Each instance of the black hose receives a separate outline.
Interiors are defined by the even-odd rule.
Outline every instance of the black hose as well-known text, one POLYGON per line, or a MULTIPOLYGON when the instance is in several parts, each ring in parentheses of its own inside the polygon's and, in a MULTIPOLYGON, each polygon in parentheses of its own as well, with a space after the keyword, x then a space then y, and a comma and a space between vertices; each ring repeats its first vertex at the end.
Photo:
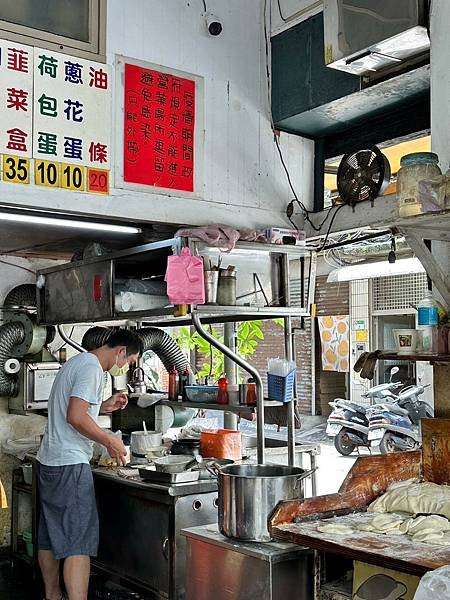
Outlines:
POLYGON ((0 396, 15 397, 18 392, 18 384, 16 375, 6 373, 5 368, 5 363, 11 356, 13 348, 23 342, 25 337, 25 330, 23 324, 19 322, 7 322, 0 326, 0 396))
MULTIPOLYGON (((134 331, 140 338, 144 347, 144 351, 152 350, 158 356, 168 372, 175 366, 178 372, 183 373, 186 368, 190 369, 190 365, 188 360, 183 353, 181 349, 174 339, 161 329, 149 327, 134 331)), ((114 330, 96 326, 90 329, 84 334, 81 345, 89 351, 104 345, 113 331, 114 330)))
POLYGON ((6 295, 3 305, 5 307, 25 306, 30 307, 37 307, 37 290, 36 285, 32 284, 22 284, 15 287, 6 295))

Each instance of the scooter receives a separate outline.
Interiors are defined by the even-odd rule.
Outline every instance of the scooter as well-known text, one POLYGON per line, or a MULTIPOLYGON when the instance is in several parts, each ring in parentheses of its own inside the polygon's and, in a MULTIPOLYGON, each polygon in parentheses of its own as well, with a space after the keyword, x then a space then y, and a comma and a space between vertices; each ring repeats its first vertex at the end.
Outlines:
MULTIPOLYGON (((334 438, 334 444, 337 451, 344 456, 349 456, 357 447, 362 446, 370 448, 370 443, 368 438, 369 428, 369 423, 367 413, 369 406, 355 403, 342 398, 338 398, 328 404, 334 409, 328 418, 326 431, 327 435, 334 438)), ((391 369, 390 380, 388 383, 378 385, 369 389, 363 396, 368 399, 370 405, 383 400, 388 400, 395 401, 397 397, 393 392, 402 386, 402 382, 392 382, 393 377, 399 370, 398 366, 391 369)))
POLYGON ((385 402, 373 406, 368 410, 369 426, 368 438, 371 446, 379 445, 380 452, 384 454, 415 449, 419 448, 421 442, 420 437, 419 424, 421 419, 434 417, 433 408, 426 402, 418 398, 428 386, 420 385, 407 387, 399 394, 395 403, 385 402))

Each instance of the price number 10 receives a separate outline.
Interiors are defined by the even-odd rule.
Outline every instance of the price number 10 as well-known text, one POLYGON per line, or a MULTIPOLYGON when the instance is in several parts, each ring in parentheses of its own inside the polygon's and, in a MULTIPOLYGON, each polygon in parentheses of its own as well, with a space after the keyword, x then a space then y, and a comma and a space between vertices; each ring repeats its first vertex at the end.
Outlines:
POLYGON ((80 167, 75 165, 63 164, 62 167, 62 187, 66 189, 75 190, 81 191, 85 189, 85 177, 84 175, 85 171, 84 167, 80 167))

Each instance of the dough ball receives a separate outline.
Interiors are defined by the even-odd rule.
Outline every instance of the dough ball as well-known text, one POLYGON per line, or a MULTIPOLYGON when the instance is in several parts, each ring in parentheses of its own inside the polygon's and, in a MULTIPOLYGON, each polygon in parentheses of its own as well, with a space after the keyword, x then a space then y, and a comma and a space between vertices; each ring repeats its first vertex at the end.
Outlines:
POLYGON ((354 530, 350 527, 345 525, 336 523, 320 525, 317 528, 318 531, 324 533, 339 534, 343 535, 344 534, 348 534, 353 533, 354 530))

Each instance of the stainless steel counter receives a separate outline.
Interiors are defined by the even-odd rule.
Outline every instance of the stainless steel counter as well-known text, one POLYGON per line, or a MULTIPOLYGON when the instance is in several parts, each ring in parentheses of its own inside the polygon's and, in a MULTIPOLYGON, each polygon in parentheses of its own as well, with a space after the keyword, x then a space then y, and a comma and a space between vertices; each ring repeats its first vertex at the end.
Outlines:
POLYGON ((207 525, 181 530, 187 541, 186 590, 185 600, 230 600, 305 600, 313 600, 313 554, 311 550, 294 544, 277 542, 261 543, 242 542, 222 536, 215 525, 207 525))
POLYGON ((183 528, 217 522, 217 484, 214 479, 184 484, 165 485, 134 479, 126 479, 117 475, 117 468, 93 468, 100 526, 100 543, 98 557, 92 562, 96 568, 125 582, 130 582, 146 590, 147 596, 156 600, 179 600, 184 599, 186 539, 179 533, 183 528))

